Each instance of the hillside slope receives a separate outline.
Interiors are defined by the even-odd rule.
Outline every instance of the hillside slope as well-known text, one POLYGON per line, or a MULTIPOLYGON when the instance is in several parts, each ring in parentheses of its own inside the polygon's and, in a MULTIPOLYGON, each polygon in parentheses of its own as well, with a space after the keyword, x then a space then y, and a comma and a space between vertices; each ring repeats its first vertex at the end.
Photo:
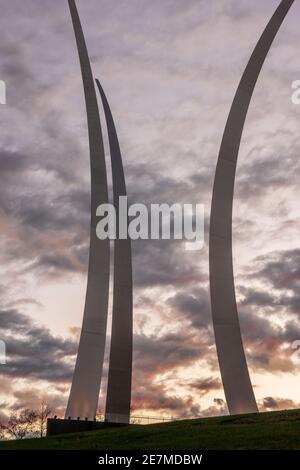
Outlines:
POLYGON ((89 449, 110 450, 114 449, 121 450, 144 450, 153 449, 170 450, 183 449, 187 450, 228 449, 300 449, 300 410, 291 410, 253 415, 231 416, 180 421, 143 426, 139 425, 133 425, 129 427, 117 428, 107 428, 92 432, 64 435, 62 436, 0 443, 0 450, 37 449, 89 449))

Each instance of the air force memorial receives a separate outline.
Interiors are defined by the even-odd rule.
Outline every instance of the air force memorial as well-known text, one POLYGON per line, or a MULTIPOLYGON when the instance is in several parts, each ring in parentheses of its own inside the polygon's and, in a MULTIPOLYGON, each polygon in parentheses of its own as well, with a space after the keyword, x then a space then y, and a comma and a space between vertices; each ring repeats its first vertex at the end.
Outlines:
MULTIPOLYGON (((69 432, 74 429, 92 429, 97 410, 102 375, 107 325, 109 290, 110 240, 114 243, 113 276, 112 322, 105 415, 105 422, 113 424, 128 424, 130 420, 133 322, 133 295, 131 240, 144 239, 171 238, 171 224, 173 228, 174 239, 184 239, 187 249, 194 250, 201 249, 203 245, 204 222, 204 210, 202 206, 154 204, 149 212, 147 207, 141 204, 129 205, 121 152, 113 116, 106 96, 99 80, 95 82, 75 0, 68 0, 78 53, 85 97, 90 155, 91 183, 91 215, 89 261, 86 294, 82 326, 76 363, 68 402, 64 420, 49 420, 48 433, 69 432), (113 205, 109 204, 108 186, 103 138, 96 89, 99 93, 104 112, 109 143, 113 185, 113 205)), ((209 237, 209 279, 211 300, 212 320, 219 364, 229 414, 238 414, 258 411, 247 365, 241 333, 235 294, 232 251, 232 213, 236 167, 243 130, 254 89, 265 60, 280 27, 295 0, 282 0, 266 27, 256 45, 239 83, 226 123, 216 167, 211 206, 209 237)))

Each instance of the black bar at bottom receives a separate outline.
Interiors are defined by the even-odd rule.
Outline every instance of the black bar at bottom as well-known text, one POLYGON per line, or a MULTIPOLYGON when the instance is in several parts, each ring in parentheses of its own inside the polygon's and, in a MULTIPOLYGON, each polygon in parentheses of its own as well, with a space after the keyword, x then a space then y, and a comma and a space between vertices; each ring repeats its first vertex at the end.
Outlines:
POLYGON ((95 466, 99 468, 109 465, 124 468, 134 468, 141 465, 145 466, 166 465, 166 466, 181 465, 190 465, 198 467, 212 467, 219 464, 223 466, 229 465, 232 467, 237 467, 244 464, 251 465, 269 465, 274 461, 275 465, 299 464, 300 451, 200 451, 179 450, 175 451, 148 450, 146 451, 81 451, 0 451, 0 461, 3 469, 5 464, 17 464, 35 466, 36 463, 40 468, 55 466, 63 464, 76 466, 81 465, 85 468, 95 466))

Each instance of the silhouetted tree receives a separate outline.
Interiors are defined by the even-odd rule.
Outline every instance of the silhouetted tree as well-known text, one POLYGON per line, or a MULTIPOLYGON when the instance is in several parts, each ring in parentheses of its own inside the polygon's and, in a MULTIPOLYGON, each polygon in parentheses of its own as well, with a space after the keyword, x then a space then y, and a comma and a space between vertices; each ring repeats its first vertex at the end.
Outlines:
POLYGON ((37 413, 33 410, 25 409, 19 412, 12 412, 7 422, 5 423, 0 423, 0 427, 2 435, 11 437, 17 439, 22 439, 28 436, 36 434, 34 429, 37 418, 37 413))
POLYGON ((47 420, 53 410, 52 409, 48 404, 43 401, 40 406, 38 410, 34 413, 36 413, 36 422, 39 430, 39 434, 41 438, 46 434, 46 430, 47 420))

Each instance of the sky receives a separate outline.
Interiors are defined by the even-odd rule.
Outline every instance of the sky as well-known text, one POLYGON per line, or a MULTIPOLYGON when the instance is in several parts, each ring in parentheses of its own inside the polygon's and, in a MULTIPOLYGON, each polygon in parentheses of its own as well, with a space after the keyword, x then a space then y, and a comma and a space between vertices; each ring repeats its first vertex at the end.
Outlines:
MULTIPOLYGON (((186 251, 182 241, 139 240, 132 242, 134 291, 134 335, 132 415, 181 418, 227 414, 217 359, 211 317, 208 278, 208 235, 210 206, 214 173, 223 131, 234 94, 250 55, 279 1, 203 0, 78 0, 77 4, 95 77, 100 79, 110 103, 119 136, 130 202, 205 204, 205 247, 200 251, 186 251)), ((7 104, 0 106, 0 338, 7 345, 7 363, 0 366, 0 419, 5 419, 13 410, 36 406, 45 399, 61 416, 66 406, 77 349, 84 305, 88 260, 90 184, 87 126, 80 69, 67 0, 0 0, 0 79, 7 83, 7 104)), ((277 36, 265 63, 254 93, 244 131, 237 168, 233 221, 234 267, 238 310, 249 370, 260 411, 300 407, 299 381, 300 357, 292 346, 300 337, 300 215, 299 196, 300 105, 292 104, 292 82, 300 79, 300 3, 296 0, 277 36)), ((109 329, 99 407, 104 409, 109 345, 109 329)), ((101 111, 108 169, 109 155, 103 115, 101 111)))

